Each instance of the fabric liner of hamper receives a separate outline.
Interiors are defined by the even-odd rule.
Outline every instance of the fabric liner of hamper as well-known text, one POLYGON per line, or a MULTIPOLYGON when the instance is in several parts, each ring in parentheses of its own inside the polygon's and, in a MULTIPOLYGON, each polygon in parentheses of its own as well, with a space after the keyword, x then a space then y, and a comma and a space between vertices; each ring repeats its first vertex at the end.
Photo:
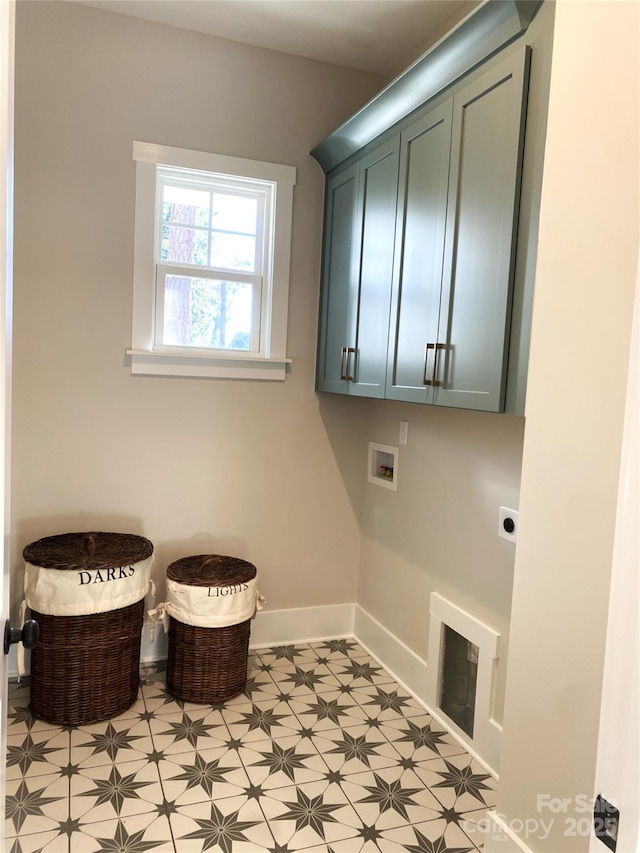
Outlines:
POLYGON ((207 628, 217 628, 235 625, 251 619, 260 611, 265 600, 257 588, 258 578, 257 573, 253 579, 225 585, 217 586, 214 581, 208 581, 206 586, 197 586, 180 582, 167 578, 167 600, 157 606, 157 612, 161 619, 166 633, 169 626, 169 615, 186 625, 207 628))
MULTIPOLYGON (((40 646, 32 651, 31 707, 35 715, 51 721, 78 724, 107 718, 125 710, 136 700, 139 663, 140 636, 144 617, 144 599, 151 584, 150 575, 153 558, 153 544, 146 538, 131 534, 91 532, 47 537, 30 544, 22 551, 25 559, 25 606, 29 607, 41 628, 40 646), (113 678, 109 655, 121 658, 123 682, 105 687, 98 682, 113 678), (48 672, 51 667, 56 671, 57 677, 48 672)), ((23 672, 24 649, 19 647, 19 668, 23 672)))
POLYGON ((116 567, 72 569, 47 568, 27 562, 25 566, 24 593, 27 606, 42 613, 58 616, 68 616, 87 615, 106 612, 128 606, 144 598, 149 588, 153 555, 143 560, 116 567))

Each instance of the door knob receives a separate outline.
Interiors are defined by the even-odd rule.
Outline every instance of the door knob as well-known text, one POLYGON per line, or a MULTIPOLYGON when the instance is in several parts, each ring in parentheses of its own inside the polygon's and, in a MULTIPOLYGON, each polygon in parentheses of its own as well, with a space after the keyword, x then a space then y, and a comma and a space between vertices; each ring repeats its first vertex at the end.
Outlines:
POLYGON ((4 636, 4 655, 8 654, 10 646, 15 643, 22 642, 25 648, 32 649, 36 646, 39 638, 39 625, 35 620, 31 619, 25 622, 23 628, 12 628, 8 619, 5 623, 4 636))

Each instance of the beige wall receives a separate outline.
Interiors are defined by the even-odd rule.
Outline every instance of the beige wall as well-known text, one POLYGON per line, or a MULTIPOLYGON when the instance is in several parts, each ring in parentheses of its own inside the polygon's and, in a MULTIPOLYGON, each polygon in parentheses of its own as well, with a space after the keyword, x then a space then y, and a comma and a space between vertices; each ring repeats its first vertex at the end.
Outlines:
MULTIPOLYGON (((369 484, 365 492, 361 562, 358 603, 424 660, 427 656, 430 592, 435 591, 503 635, 505 650, 507 645, 515 545, 497 537, 499 505, 518 509, 520 471, 524 418, 426 407, 385 401, 376 404, 367 428, 367 439, 397 446, 400 420, 409 422, 408 446, 399 448, 397 493, 369 484)), ((506 661, 504 654, 498 666, 494 713, 497 721, 501 721, 506 661)))
MULTIPOLYGON (((625 2, 561 2, 557 4, 550 103, 523 460, 520 537, 516 560, 499 809, 507 820, 555 817, 535 807, 538 793, 572 800, 579 794, 593 797, 607 612, 638 243, 639 59, 639 5, 625 2)), ((529 837, 530 848, 553 853, 588 850, 588 837, 565 835, 565 818, 585 817, 571 808, 557 816, 549 838, 529 837)))
POLYGON ((363 483, 359 436, 365 408, 351 401, 318 399, 313 390, 321 231, 323 175, 307 151, 379 89, 378 77, 70 4, 29 2, 17 4, 15 352, 13 444, 13 602, 21 596, 21 549, 34 538, 72 530, 113 529, 143 533, 157 545, 157 577, 171 560, 188 553, 227 552, 256 562, 271 609, 355 601, 359 546, 359 513, 363 483), (293 358, 292 374, 282 383, 131 377, 124 351, 130 346, 134 180, 133 139, 296 165, 288 356, 293 358))

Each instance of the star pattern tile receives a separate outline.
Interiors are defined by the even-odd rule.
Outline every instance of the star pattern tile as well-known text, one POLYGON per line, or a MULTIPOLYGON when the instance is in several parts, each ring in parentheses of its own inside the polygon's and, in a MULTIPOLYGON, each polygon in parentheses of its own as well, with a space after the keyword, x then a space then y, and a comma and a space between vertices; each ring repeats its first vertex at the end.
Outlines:
POLYGON ((333 639, 320 644, 319 648, 334 655, 344 656, 349 658, 358 646, 356 641, 348 639, 333 639))
POLYGON ((362 681, 372 683, 370 684, 378 683, 382 684, 391 682, 393 680, 379 667, 373 665, 365 660, 353 660, 348 666, 344 666, 338 673, 340 679, 349 677, 352 682, 362 681))
MULTIPOLYGON (((28 817, 33 816, 44 816, 44 807, 56 802, 56 797, 46 796, 46 787, 38 788, 34 786, 29 786, 25 780, 21 780, 16 791, 12 794, 8 793, 5 802, 6 820, 11 822, 15 834, 22 830, 28 817)), ((8 835, 12 827, 8 827, 8 835)))
POLYGON ((15 765, 20 769, 22 775, 26 775, 34 762, 47 762, 47 757, 50 753, 57 752, 56 748, 47 746, 47 741, 35 742, 30 733, 19 743, 13 744, 9 743, 7 748, 6 765, 9 768, 15 765))
POLYGON ((261 752, 262 760, 256 762, 255 766, 260 767, 267 767, 270 775, 281 771, 293 782, 295 782, 295 770, 306 767, 304 761, 312 757, 312 753, 304 754, 296 753, 296 746, 285 748, 274 741, 270 752, 261 752))
POLYGON ((276 818, 280 820, 295 820, 296 831, 310 826, 321 838, 325 840, 325 823, 337 823, 337 817, 333 814, 339 807, 338 805, 325 803, 322 794, 312 797, 307 796, 304 791, 299 788, 296 792, 297 801, 284 803, 288 810, 276 818))
POLYGON ((173 697, 165 688, 166 663, 143 664, 139 697, 132 707, 115 719, 83 727, 56 727, 34 717, 28 709, 29 679, 9 689, 5 833, 8 853, 184 853, 261 853, 468 853, 482 850, 485 810, 495 804, 495 781, 355 640, 348 638, 251 650, 245 691, 225 704, 199 705, 173 697))
POLYGON ((166 734, 173 738, 174 742, 185 740, 195 748, 198 744, 199 738, 206 739, 210 731, 216 728, 214 724, 207 724, 199 719, 193 719, 183 712, 181 721, 169 723, 169 728, 166 734))
POLYGON ((214 790, 214 783, 226 782, 226 776, 230 772, 230 768, 220 766, 220 758, 210 761, 204 760, 200 753, 196 753, 192 764, 188 765, 181 765, 184 772, 173 777, 171 781, 187 781, 186 790, 199 787, 203 789, 209 798, 213 798, 214 790))
POLYGON ((278 725, 279 722, 284 719, 284 715, 274 713, 273 709, 267 708, 262 708, 252 703, 250 712, 240 712, 240 723, 248 725, 248 731, 260 730, 268 736, 271 736, 273 727, 278 725))
POLYGON ((311 669, 304 669, 299 666, 295 666, 295 670, 282 679, 282 683, 291 683, 291 689, 305 687, 314 690, 316 686, 323 683, 323 677, 311 669))
POLYGON ((336 744, 334 748, 329 750, 329 754, 340 754, 344 757, 345 762, 355 758, 367 765, 369 768, 371 765, 371 757, 377 754, 376 748, 383 745, 383 741, 371 742, 367 742, 366 735, 355 736, 346 731, 342 735, 342 740, 336 744))
POLYGON ((376 692, 369 700, 363 703, 367 706, 378 706, 381 712, 386 711, 392 711, 402 715, 403 707, 412 705, 412 700, 407 696, 402 696, 398 690, 385 690, 376 686, 376 692))
POLYGON ((491 790, 491 786, 485 784, 485 780, 490 778, 489 774, 481 774, 473 773, 471 765, 466 766, 462 768, 457 767, 445 759, 444 762, 447 768, 447 772, 435 771, 442 777, 443 781, 435 784, 434 788, 449 787, 453 787, 458 796, 464 793, 469 793, 478 800, 482 805, 486 805, 482 792, 484 790, 491 790))
POLYGON ((404 743, 412 744, 416 751, 423 747, 431 751, 437 755, 441 755, 442 746, 449 743, 451 739, 445 732, 432 728, 431 721, 425 725, 413 722, 410 718, 406 722, 407 727, 394 743, 397 745, 404 743))
MULTIPOLYGON (((87 727, 87 735, 89 739, 76 745, 81 749, 85 749, 88 753, 89 757, 104 760, 104 763, 113 762, 118 758, 131 757, 128 753, 134 750, 137 741, 144 740, 146 733, 139 732, 135 733, 126 725, 118 724, 117 729, 110 720, 106 725, 92 726, 87 727)), ((77 729, 75 734, 80 734, 81 730, 77 729)))
POLYGON ((374 772, 375 786, 364 786, 369 794, 360 801, 364 803, 374 803, 379 805, 381 814, 387 810, 392 809, 402 816, 406 821, 411 822, 406 807, 415 804, 413 796, 421 791, 421 788, 403 788, 400 778, 389 782, 374 772))
POLYGON ((414 828, 417 844, 408 846, 407 849, 408 853, 470 853, 472 848, 467 846, 463 848, 459 847, 454 848, 449 846, 444 835, 434 839, 430 839, 416 828, 414 828))
POLYGON ((21 724, 30 732, 38 722, 37 718, 33 716, 27 706, 24 706, 15 706, 12 710, 8 712, 8 720, 13 729, 17 734, 18 728, 21 724))
POLYGON ((87 790, 79 792, 79 796, 95 798, 95 807, 109 802, 117 814, 121 813, 125 800, 139 797, 138 789, 145 787, 149 783, 136 781, 136 772, 122 776, 118 769, 114 764, 107 780, 95 780, 94 786, 87 790))
POLYGON ((185 839, 200 839, 204 841, 203 850, 207 850, 217 846, 225 853, 232 853, 234 842, 247 841, 246 831, 257 825, 258 821, 243 821, 239 819, 239 810, 224 815, 212 801, 210 819, 196 819, 199 828, 185 835, 185 839))

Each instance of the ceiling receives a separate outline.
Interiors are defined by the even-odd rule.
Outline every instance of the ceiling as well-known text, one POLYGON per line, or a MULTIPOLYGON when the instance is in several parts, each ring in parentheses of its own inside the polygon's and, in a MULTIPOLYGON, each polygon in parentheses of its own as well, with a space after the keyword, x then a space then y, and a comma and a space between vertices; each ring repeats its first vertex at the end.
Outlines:
POLYGON ((445 34, 477 6, 482 0, 75 0, 80 3, 113 12, 238 41, 243 43, 376 73, 386 76, 401 69, 408 59, 412 59, 445 34))

